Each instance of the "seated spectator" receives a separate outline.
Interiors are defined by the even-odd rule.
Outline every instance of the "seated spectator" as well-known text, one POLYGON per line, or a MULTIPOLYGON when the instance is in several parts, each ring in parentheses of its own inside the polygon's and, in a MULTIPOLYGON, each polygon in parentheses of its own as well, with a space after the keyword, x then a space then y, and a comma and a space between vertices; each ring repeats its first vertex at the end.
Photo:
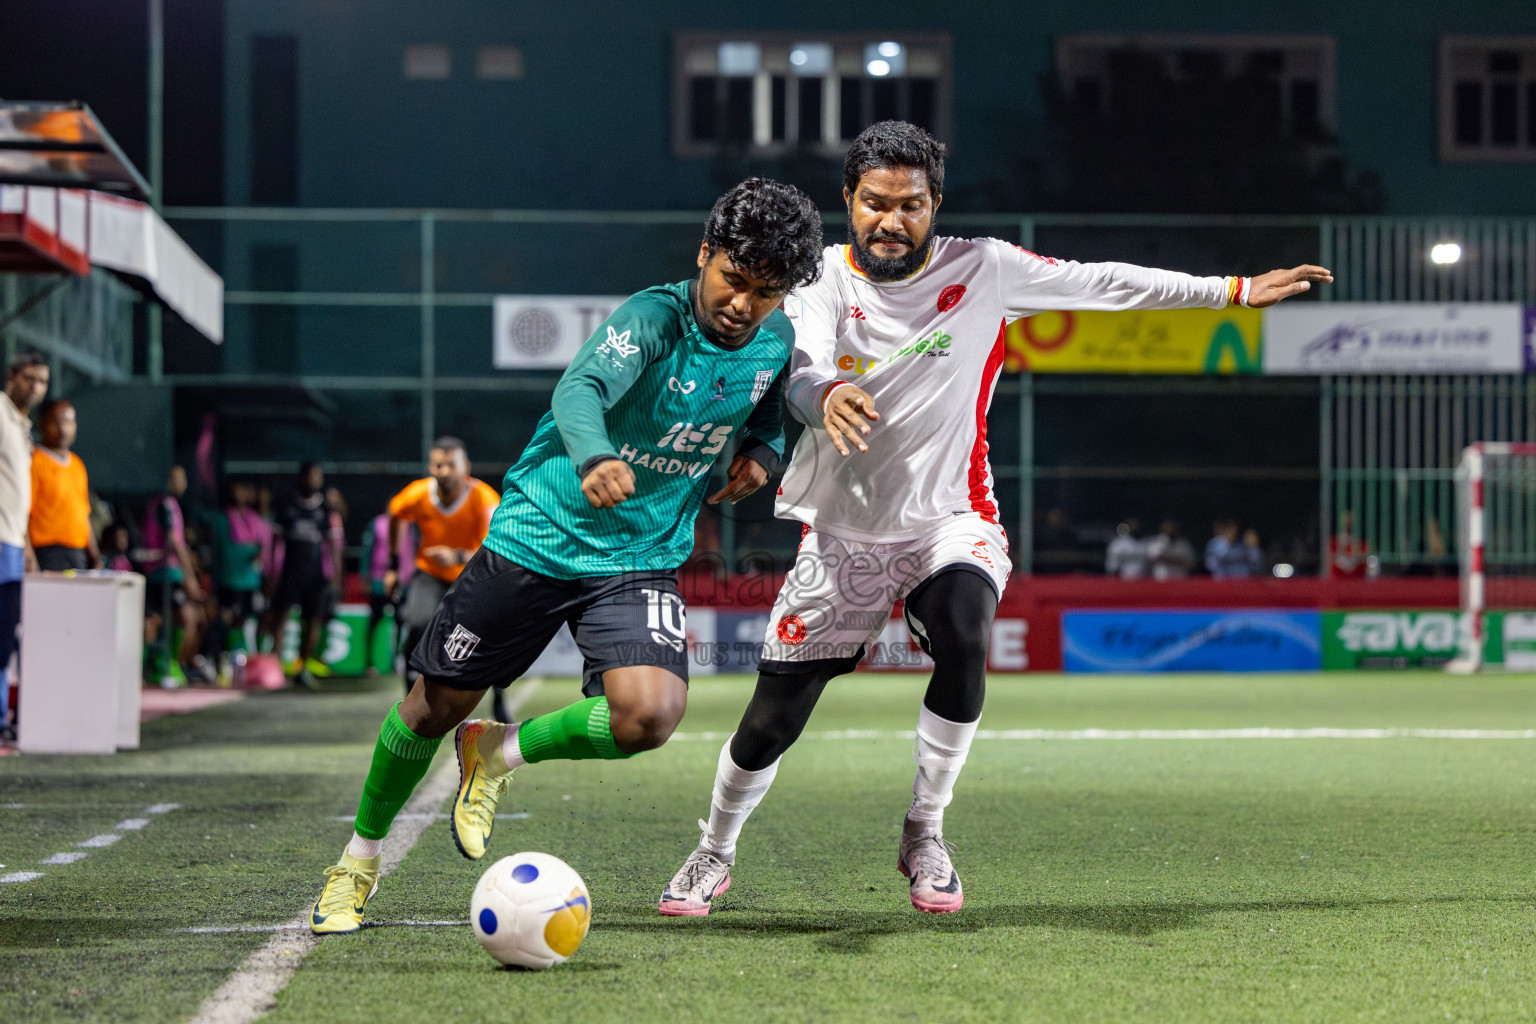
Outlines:
POLYGON ((1147 577, 1150 565, 1146 540, 1142 539, 1139 520, 1135 517, 1128 516, 1119 524, 1106 552, 1105 572, 1123 579, 1139 579, 1147 577))
POLYGON ((1338 520, 1338 530, 1329 543, 1329 575, 1336 578, 1362 578, 1366 576, 1370 554, 1369 543, 1354 535, 1354 520, 1352 510, 1339 511, 1338 520))
POLYGON ((1190 542, 1182 536, 1177 521, 1168 518, 1162 523, 1159 533, 1147 542, 1147 556, 1151 566, 1151 574, 1155 580, 1185 579, 1196 564, 1196 555, 1190 542))
POLYGON ((1244 550, 1239 540, 1239 525, 1235 519, 1219 519, 1214 525, 1215 534, 1206 546, 1204 559, 1207 571, 1216 579, 1244 578, 1252 574, 1251 558, 1244 550))
POLYGON ((75 407, 65 399, 45 403, 40 414, 41 443, 33 450, 31 464, 32 500, 29 519, 29 536, 41 571, 77 571, 101 567, 102 561, 91 525, 91 506, 86 469, 80 458, 71 450, 78 433, 75 407))
POLYGON ((1256 576, 1263 575, 1268 568, 1267 559, 1260 543, 1259 536, 1256 530, 1250 527, 1243 532, 1240 550, 1246 567, 1245 576, 1256 576))
POLYGON ((125 572, 137 571, 131 557, 132 543, 130 529, 123 523, 113 523, 105 530, 99 549, 107 568, 114 571, 125 572))

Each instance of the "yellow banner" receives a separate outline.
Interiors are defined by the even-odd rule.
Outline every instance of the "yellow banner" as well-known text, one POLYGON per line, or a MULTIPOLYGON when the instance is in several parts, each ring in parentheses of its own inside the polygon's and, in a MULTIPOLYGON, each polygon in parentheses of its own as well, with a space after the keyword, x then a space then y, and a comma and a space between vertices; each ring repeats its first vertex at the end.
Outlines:
POLYGON ((1117 312, 1045 312, 1010 323, 1005 332, 1005 368, 1014 372, 1105 374, 1260 374, 1262 310, 1234 307, 1221 310, 1199 309, 1117 312))

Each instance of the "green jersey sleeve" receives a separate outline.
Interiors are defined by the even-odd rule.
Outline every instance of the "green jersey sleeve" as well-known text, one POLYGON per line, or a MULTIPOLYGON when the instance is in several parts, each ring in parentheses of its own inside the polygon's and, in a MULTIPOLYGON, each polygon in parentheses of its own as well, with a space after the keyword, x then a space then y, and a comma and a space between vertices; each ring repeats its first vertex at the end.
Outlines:
POLYGON ((737 454, 750 458, 764 466, 770 475, 776 471, 783 455, 785 444, 785 432, 783 418, 787 365, 776 376, 769 388, 747 419, 743 428, 744 438, 737 454))
POLYGON ((671 310, 643 291, 623 303, 584 343, 554 389, 551 408, 557 429, 572 463, 579 475, 593 459, 618 456, 618 450, 609 436, 604 416, 624 396, 648 365, 665 355, 670 347, 665 330, 671 310))

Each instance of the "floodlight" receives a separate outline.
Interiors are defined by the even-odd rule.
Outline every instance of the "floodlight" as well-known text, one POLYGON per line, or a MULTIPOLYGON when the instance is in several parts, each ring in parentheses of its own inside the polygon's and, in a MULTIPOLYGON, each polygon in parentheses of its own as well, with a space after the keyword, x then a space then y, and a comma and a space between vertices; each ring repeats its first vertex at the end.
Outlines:
POLYGON ((1430 251, 1430 258, 1433 263, 1441 265, 1447 265, 1456 263, 1461 259, 1462 249, 1459 244, 1452 242, 1443 242, 1434 245, 1430 251))

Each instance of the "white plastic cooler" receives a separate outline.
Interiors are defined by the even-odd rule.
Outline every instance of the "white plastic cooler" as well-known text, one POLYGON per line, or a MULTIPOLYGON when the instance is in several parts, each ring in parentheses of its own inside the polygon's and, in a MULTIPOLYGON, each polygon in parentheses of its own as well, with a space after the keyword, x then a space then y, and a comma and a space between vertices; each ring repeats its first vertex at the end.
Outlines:
POLYGON ((108 753, 139 747, 139 718, 145 588, 145 578, 137 573, 94 572, 68 576, 54 573, 28 574, 22 586, 22 633, 20 667, 18 747, 26 753, 108 753))

